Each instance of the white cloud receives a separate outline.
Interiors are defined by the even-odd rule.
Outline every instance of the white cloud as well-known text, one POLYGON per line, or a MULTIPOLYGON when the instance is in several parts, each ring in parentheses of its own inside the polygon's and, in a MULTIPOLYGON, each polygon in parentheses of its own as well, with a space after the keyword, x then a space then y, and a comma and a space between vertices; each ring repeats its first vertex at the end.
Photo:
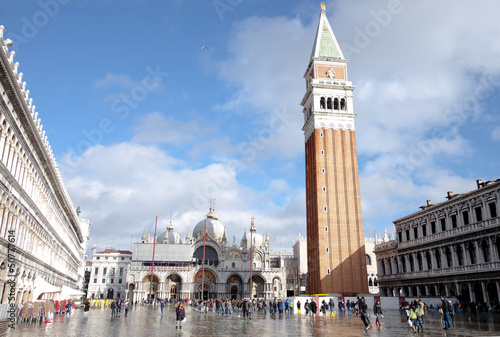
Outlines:
POLYGON ((193 139, 199 139, 201 135, 200 134, 204 129, 195 121, 191 121, 185 122, 177 120, 170 116, 166 116, 158 112, 154 112, 146 115, 140 116, 137 123, 134 127, 135 134, 133 138, 133 142, 150 143, 173 143, 178 144, 182 142, 188 143, 193 139))
POLYGON ((95 80, 93 84, 94 88, 112 88, 129 89, 139 84, 139 82, 133 81, 129 75, 117 74, 107 73, 104 78, 99 79, 95 80))
MULTIPOLYGON (((75 158, 79 164, 77 170, 69 177, 65 177, 66 186, 75 204, 81 205, 82 217, 89 217, 93 222, 90 246, 97 243, 111 240, 114 247, 129 247, 131 238, 134 242, 142 235, 144 227, 153 230, 155 211, 159 211, 159 232, 163 231, 168 223, 171 210, 175 229, 184 239, 189 226, 190 232, 208 210, 208 202, 210 197, 216 198, 216 209, 222 223, 226 225, 229 237, 235 235, 239 244, 244 229, 249 227, 249 218, 253 213, 258 219, 259 232, 263 234, 268 229, 275 247, 279 236, 288 241, 295 239, 288 234, 282 235, 282 225, 293 229, 294 236, 302 230, 303 192, 292 193, 295 197, 287 200, 283 206, 276 206, 265 192, 258 192, 251 188, 238 183, 236 173, 232 165, 212 164, 197 169, 186 167, 184 162, 172 157, 156 146, 125 142, 109 146, 97 146, 89 148, 80 158, 75 158)), ((275 184, 284 188, 286 184, 277 182, 275 184)))

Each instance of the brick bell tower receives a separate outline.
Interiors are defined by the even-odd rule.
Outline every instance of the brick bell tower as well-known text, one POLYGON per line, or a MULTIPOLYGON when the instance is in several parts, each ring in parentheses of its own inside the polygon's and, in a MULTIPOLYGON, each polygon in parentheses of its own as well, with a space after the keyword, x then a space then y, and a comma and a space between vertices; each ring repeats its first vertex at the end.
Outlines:
POLYGON ((301 103, 303 107, 306 163, 307 237, 308 265, 308 285, 310 294, 327 294, 338 293, 346 295, 368 293, 367 273, 356 147, 353 102, 353 87, 347 76, 347 63, 326 16, 324 3, 322 3, 319 23, 309 64, 304 76, 306 80, 306 92, 301 103))

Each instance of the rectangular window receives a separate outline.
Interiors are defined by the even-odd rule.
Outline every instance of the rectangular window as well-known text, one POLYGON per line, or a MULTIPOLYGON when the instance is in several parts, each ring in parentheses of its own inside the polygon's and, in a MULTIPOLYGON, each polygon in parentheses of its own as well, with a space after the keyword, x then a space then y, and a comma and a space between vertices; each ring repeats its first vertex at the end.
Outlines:
POLYGON ((405 235, 406 233, 406 241, 409 241, 410 239, 410 231, 408 230, 407 229, 405 235))
POLYGON ((402 242, 402 232, 398 232, 398 236, 399 242, 402 242))
POLYGON ((99 274, 98 273, 99 268, 95 268, 95 274, 99 274))
POLYGON ((113 260, 116 260, 116 257, 113 257, 113 260))
POLYGON ((414 227, 414 238, 417 239, 418 237, 418 227, 414 227))
POLYGON ((497 213, 496 206, 495 202, 492 202, 488 204, 490 212, 491 218, 496 218, 498 216, 497 213))
POLYGON ((105 283, 105 279, 103 277, 102 282, 103 283, 105 283))
POLYGON ((432 221, 431 224, 431 234, 435 234, 436 232, 436 226, 435 221, 432 221))
POLYGON ((105 266, 103 269, 103 275, 106 275, 107 271, 107 269, 105 266))
POLYGON ((123 257, 121 257, 122 262, 125 258, 123 257))
POLYGON ((115 274, 115 268, 111 268, 110 272, 111 270, 111 276, 114 276, 115 274))
POLYGON ((108 260, 108 257, 105 257, 105 260, 108 260))
POLYGON ((468 211, 463 211, 462 214, 463 221, 464 225, 468 225, 469 223, 469 216, 468 211))
POLYGON ((457 228, 457 217, 454 213, 452 216, 451 214, 452 226, 453 228, 457 228))
POLYGON ((97 278, 96 280, 95 278, 93 283, 97 283, 97 278))
POLYGON ((119 279, 119 284, 122 284, 122 279, 119 279))
POLYGON ((475 208, 474 209, 475 213, 477 222, 479 222, 483 220, 482 217, 482 209, 481 207, 477 207, 475 208))
POLYGON ((96 260, 100 260, 100 257, 98 256, 97 255, 96 260))
POLYGON ((120 268, 120 276, 123 276, 123 268, 120 268))
POLYGON ((113 283, 114 283, 114 279, 111 279, 110 282, 113 283))
POLYGON ((427 231, 426 226, 424 223, 422 226, 422 230, 423 236, 427 236, 427 231))
POLYGON ((445 218, 441 218, 440 221, 441 227, 441 231, 446 231, 446 222, 445 218))

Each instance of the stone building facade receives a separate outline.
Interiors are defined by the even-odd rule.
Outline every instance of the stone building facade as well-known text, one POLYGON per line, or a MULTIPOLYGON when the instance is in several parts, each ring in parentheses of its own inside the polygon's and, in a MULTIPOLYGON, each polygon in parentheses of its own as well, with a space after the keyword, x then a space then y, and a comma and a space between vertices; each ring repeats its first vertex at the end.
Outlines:
POLYGON ((302 100, 304 123, 303 128, 305 139, 307 238, 308 256, 308 280, 309 292, 313 294, 323 294, 336 293, 348 296, 368 292, 365 249, 355 135, 353 96, 354 88, 347 75, 347 63, 328 21, 323 3, 310 61, 304 76, 306 80, 306 92, 302 100))
POLYGON ((477 180, 477 189, 465 193, 455 194, 448 192, 446 201, 434 205, 429 201, 417 212, 394 221, 396 229, 396 239, 391 240, 378 244, 375 251, 378 265, 380 294, 384 296, 432 297, 441 295, 453 296, 465 301, 484 302, 490 305, 499 301, 500 283, 500 179, 485 182, 477 180))
POLYGON ((254 297, 263 298, 292 296, 299 293, 299 275, 305 274, 300 269, 300 256, 295 256, 292 252, 286 253, 271 250, 269 235, 260 235, 252 222, 250 232, 246 231, 238 244, 233 236, 233 242, 228 242, 226 230, 214 211, 210 210, 206 218, 197 223, 192 233, 187 233, 184 242, 174 229, 172 222, 167 226, 167 230, 156 237, 154 269, 152 263, 154 235, 144 233, 140 241, 134 244, 131 264, 127 272, 127 297, 133 301, 151 298, 201 299, 203 290, 203 298, 218 298, 241 299, 245 297, 254 297), (203 273, 203 255, 205 255, 205 264, 203 273), (205 254, 202 253, 205 244, 205 254), (249 279, 252 272, 252 281, 249 279))
POLYGON ((126 282, 127 270, 130 265, 132 258, 132 252, 127 250, 108 249, 103 251, 94 253, 92 259, 87 296, 92 299, 111 299, 119 297, 124 299, 126 288, 126 282))
POLYGON ((84 271, 85 255, 90 227, 90 220, 80 219, 63 183, 60 172, 45 131, 23 79, 23 74, 19 72, 19 64, 14 61, 15 52, 7 50, 12 45, 12 41, 3 38, 4 27, 0 25, 0 281, 0 303, 7 303, 8 295, 14 295, 16 302, 75 294, 82 288, 84 271))

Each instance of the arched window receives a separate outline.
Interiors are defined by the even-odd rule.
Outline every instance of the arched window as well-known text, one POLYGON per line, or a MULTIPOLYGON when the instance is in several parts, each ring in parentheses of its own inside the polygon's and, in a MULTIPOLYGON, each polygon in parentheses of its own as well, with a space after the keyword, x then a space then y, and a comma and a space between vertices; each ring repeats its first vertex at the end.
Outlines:
POLYGON ((325 109, 325 97, 321 97, 320 100, 320 107, 321 109, 325 109))
POLYGON ((232 263, 232 268, 235 268, 235 262, 232 263))
POLYGON ((372 279, 370 276, 369 281, 369 287, 372 287, 373 285, 372 279))
POLYGON ((428 251, 425 255, 426 255, 427 264, 428 268, 428 270, 431 270, 432 268, 432 264, 431 255, 428 251))
POLYGON ((339 102, 338 98, 335 98, 334 101, 334 110, 338 110, 339 108, 339 102))
POLYGON ((374 286, 377 287, 378 285, 378 280, 376 276, 373 280, 374 280, 374 286))
POLYGON ((330 109, 331 111, 332 107, 332 100, 329 96, 329 98, 327 98, 327 109, 330 109))
POLYGON ((371 265, 371 258, 367 253, 366 256, 366 265, 371 265))
POLYGON ((346 110, 346 102, 344 98, 343 97, 340 101, 340 109, 342 110, 346 110))

